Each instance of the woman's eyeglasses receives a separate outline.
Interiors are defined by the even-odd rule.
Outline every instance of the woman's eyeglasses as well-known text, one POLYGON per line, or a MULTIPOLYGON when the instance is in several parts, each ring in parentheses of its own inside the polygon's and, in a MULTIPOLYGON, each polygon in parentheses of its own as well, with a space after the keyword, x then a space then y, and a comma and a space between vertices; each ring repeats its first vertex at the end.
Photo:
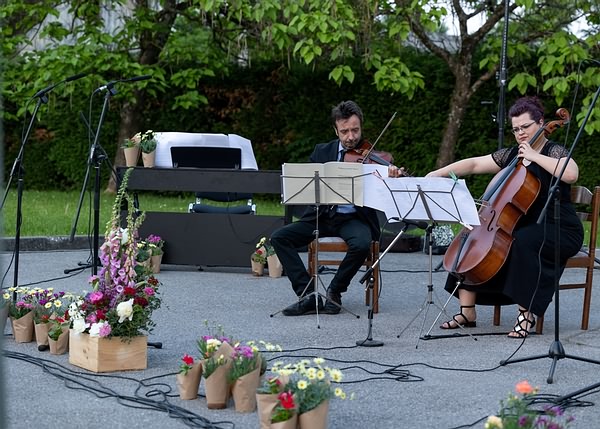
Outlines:
POLYGON ((522 125, 522 126, 517 127, 513 127, 511 131, 512 131, 512 133, 516 135, 517 134, 523 131, 524 132, 532 125, 537 122, 535 121, 530 122, 532 123, 522 125))

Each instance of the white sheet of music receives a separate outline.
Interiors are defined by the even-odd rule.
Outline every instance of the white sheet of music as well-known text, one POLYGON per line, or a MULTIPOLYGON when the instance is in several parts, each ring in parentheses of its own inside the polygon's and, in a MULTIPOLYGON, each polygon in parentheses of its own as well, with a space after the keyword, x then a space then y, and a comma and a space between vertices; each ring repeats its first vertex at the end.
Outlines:
POLYGON ((434 177, 430 178, 420 177, 411 177, 391 178, 387 177, 387 167, 369 164, 365 166, 365 173, 369 171, 375 173, 364 177, 365 188, 363 205, 385 212, 387 219, 400 218, 398 219, 417 220, 456 223, 460 223, 464 225, 479 225, 480 223, 476 205, 463 179, 455 180, 450 178, 434 177))

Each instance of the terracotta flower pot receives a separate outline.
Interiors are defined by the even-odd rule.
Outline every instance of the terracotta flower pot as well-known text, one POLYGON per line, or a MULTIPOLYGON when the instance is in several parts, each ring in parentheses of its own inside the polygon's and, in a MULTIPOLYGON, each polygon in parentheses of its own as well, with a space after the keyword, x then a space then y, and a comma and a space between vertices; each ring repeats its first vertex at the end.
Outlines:
POLYGON ((67 353, 69 349, 69 328, 70 327, 66 326, 62 328, 62 334, 58 337, 58 341, 48 337, 48 344, 50 349, 50 353, 54 355, 61 355, 67 353))
POLYGON ((48 331, 50 326, 49 323, 35 323, 34 327, 35 331, 35 334, 36 342, 38 346, 43 345, 48 345, 48 331))
POLYGON ((13 318, 11 317, 12 324, 13 334, 15 341, 19 343, 23 343, 32 342, 34 333, 33 312, 30 312, 18 319, 13 318))
POLYGON ((298 424, 298 417, 295 413, 290 419, 282 422, 271 423, 269 427, 272 429, 296 429, 298 424))
POLYGON ((251 260, 251 264, 252 274, 255 276, 263 276, 264 272, 265 264, 251 260))
POLYGON ((127 167, 135 167, 137 164, 139 156, 140 150, 141 149, 137 146, 136 146, 128 148, 123 148, 127 167))
POLYGON ((198 363, 193 364, 191 369, 189 370, 187 374, 180 373, 176 374, 176 382, 180 397, 180 399, 185 400, 192 400, 197 398, 202 372, 202 366, 200 362, 196 362, 198 363))
POLYGON ((267 257, 267 260, 269 276, 269 277, 276 278, 277 278, 281 277, 283 272, 283 268, 281 263, 277 255, 271 255, 267 257))
POLYGON ((153 152, 147 153, 142 152, 142 156, 143 166, 146 168, 151 168, 155 166, 155 157, 156 151, 151 151, 153 152))
POLYGON ((299 429, 327 429, 328 423, 328 416, 329 402, 327 399, 315 408, 302 414, 300 414, 298 418, 299 422, 299 429))
POLYGON ((232 386, 232 394, 236 412, 254 412, 257 406, 256 399, 256 391, 260 383, 260 366, 251 372, 237 379, 232 386))
POLYGON ((278 394, 266 394, 256 393, 256 399, 258 412, 260 424, 260 429, 271 429, 271 416, 273 411, 279 402, 278 398, 278 394))
POLYGON ((150 265, 151 269, 154 274, 160 273, 161 263, 163 255, 164 254, 159 254, 161 255, 152 255, 150 259, 150 265))

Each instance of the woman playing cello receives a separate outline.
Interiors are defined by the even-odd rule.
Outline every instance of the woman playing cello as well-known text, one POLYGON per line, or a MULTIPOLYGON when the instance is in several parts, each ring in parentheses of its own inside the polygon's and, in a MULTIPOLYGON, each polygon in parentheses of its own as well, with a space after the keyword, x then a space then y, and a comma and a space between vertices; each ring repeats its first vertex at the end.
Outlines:
MULTIPOLYGON (((525 168, 539 180, 539 191, 528 210, 517 221, 514 228, 512 245, 500 270, 488 280, 480 284, 472 285, 460 283, 457 292, 460 303, 460 311, 450 320, 441 325, 442 330, 476 326, 476 313, 475 304, 494 305, 518 304, 517 322, 507 336, 515 338, 525 338, 536 324, 535 316, 543 315, 552 300, 554 289, 554 274, 555 228, 560 228, 559 272, 562 276, 567 259, 579 251, 583 242, 583 228, 570 201, 570 185, 578 179, 578 167, 574 159, 569 159, 560 183, 560 224, 556 225, 553 209, 547 210, 545 218, 539 225, 537 222, 546 202, 553 177, 559 175, 569 152, 562 146, 549 140, 537 131, 544 126, 543 106, 536 97, 524 97, 517 100, 507 113, 512 123, 512 131, 519 145, 501 149, 491 154, 461 160, 429 173, 427 177, 456 175, 461 176, 472 174, 497 173, 517 157, 525 168), (532 142, 534 135, 541 137, 532 142)), ((451 294, 456 288, 457 278, 450 273, 445 287, 451 294)))

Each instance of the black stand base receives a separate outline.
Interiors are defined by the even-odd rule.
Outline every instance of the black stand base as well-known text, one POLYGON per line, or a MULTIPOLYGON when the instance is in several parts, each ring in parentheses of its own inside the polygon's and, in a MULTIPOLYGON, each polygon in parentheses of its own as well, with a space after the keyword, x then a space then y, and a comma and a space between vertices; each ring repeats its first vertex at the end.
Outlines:
POLYGON ((559 340, 555 340, 551 345, 548 354, 542 355, 538 355, 512 360, 504 360, 499 363, 502 366, 512 363, 522 362, 546 358, 552 359, 552 361, 547 381, 548 384, 552 384, 555 370, 558 360, 566 358, 600 365, 600 361, 590 359, 567 354, 565 353, 564 348, 559 340))
MULTIPOLYGON (((69 274, 73 272, 80 271, 90 268, 92 268, 93 264, 88 262, 78 262, 78 267, 74 268, 67 269, 63 270, 64 274, 69 274)), ((98 260, 96 264, 96 267, 100 267, 102 266, 100 261, 98 260)))
POLYGON ((370 339, 360 341, 356 341, 356 345, 358 346, 365 347, 380 347, 384 345, 385 344, 381 341, 370 339))
POLYGON ((600 387, 600 382, 599 382, 576 391, 560 397, 556 398, 556 403, 559 404, 563 403, 566 401, 576 397, 582 394, 594 391, 600 387))

